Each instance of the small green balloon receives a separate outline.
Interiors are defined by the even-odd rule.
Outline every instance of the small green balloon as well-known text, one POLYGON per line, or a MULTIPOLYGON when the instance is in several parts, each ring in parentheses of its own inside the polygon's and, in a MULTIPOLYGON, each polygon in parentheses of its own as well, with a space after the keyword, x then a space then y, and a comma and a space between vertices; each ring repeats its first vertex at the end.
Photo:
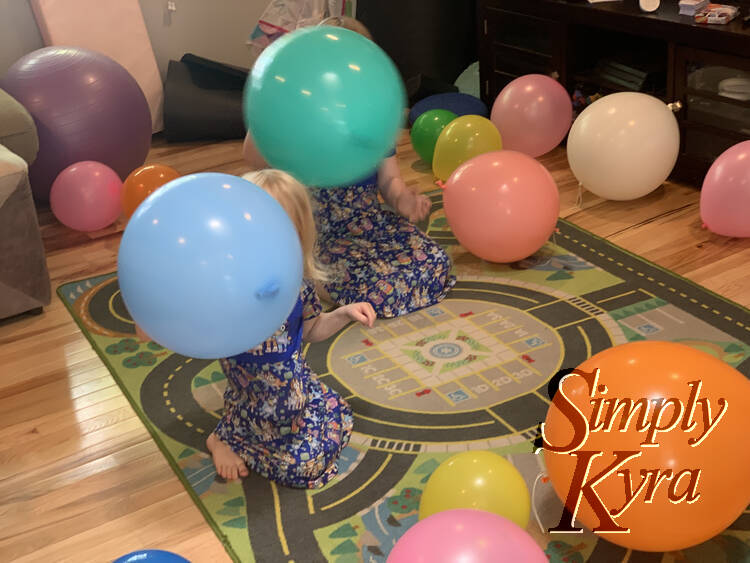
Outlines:
POLYGON ((422 160, 431 165, 436 144, 438 138, 443 129, 453 120, 457 118, 457 115, 447 110, 435 109, 422 113, 415 121, 411 130, 411 139, 413 147, 422 160))

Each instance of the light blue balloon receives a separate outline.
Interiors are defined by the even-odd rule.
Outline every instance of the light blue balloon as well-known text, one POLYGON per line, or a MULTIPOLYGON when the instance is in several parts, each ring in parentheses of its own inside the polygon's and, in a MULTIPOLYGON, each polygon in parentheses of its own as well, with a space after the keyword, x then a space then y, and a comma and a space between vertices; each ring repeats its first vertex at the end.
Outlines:
POLYGON ((244 109, 245 123, 260 153, 271 166, 286 171, 308 186, 327 187, 350 184, 373 173, 395 145, 403 122, 406 97, 404 85, 397 69, 391 60, 375 43, 353 31, 337 27, 317 26, 297 30, 283 36, 268 47, 256 61, 244 92, 244 109))
POLYGON ((202 173, 181 177, 161 187, 140 205, 126 227, 120 246, 118 261, 119 284, 126 307, 137 324, 159 344, 186 356, 208 359, 232 356, 254 347, 273 334, 287 318, 296 303, 302 282, 303 261, 299 238, 293 223, 279 203, 263 189, 244 179, 221 173, 202 173))
POLYGON ((114 563, 190 563, 188 560, 174 553, 162 550, 142 550, 127 554, 114 561, 114 563))

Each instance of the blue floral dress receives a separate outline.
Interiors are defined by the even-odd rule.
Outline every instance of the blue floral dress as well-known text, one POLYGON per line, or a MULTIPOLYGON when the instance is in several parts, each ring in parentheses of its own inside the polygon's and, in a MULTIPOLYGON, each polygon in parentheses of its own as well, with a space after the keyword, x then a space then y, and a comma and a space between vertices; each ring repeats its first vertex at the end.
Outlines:
POLYGON ((455 283, 455 277, 450 275, 451 261, 445 251, 406 219, 381 207, 378 197, 377 173, 351 186, 311 190, 315 203, 315 213, 319 231, 319 255, 321 262, 330 269, 332 281, 323 286, 337 304, 346 304, 365 301, 371 303, 378 317, 396 317, 433 305, 442 300, 455 283))
POLYGON ((308 366, 301 352, 303 322, 314 318, 322 312, 320 303, 311 284, 306 282, 294 309, 287 320, 275 334, 253 350, 219 361, 229 383, 224 395, 225 406, 223 415, 214 433, 243 459, 249 469, 283 485, 298 488, 319 488, 337 474, 337 459, 349 440, 353 426, 351 408, 339 395, 317 379, 308 366))

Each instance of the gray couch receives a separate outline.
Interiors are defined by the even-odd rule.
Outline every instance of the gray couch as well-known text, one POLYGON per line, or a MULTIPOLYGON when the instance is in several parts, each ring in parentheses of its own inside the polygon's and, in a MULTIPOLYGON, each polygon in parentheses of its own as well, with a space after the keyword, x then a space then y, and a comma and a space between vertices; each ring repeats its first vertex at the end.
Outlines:
POLYGON ((22 105, 4 91, 0 89, 0 320, 27 312, 37 312, 50 303, 51 289, 45 254, 28 177, 28 165, 34 161, 38 150, 38 139, 35 125, 32 118, 22 105))

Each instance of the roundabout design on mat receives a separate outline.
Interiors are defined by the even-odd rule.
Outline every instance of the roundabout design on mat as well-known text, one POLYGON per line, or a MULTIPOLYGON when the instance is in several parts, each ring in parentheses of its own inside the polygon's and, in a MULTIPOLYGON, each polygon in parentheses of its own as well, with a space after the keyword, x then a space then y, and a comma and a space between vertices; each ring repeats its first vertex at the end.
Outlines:
POLYGON ((432 445, 463 442, 467 448, 484 448, 507 443, 511 435, 531 433, 546 414, 549 402, 546 384, 560 368, 581 363, 592 354, 627 340, 612 316, 582 298, 528 283, 493 277, 478 277, 460 281, 442 303, 397 319, 380 320, 371 328, 352 325, 329 341, 308 347, 307 360, 324 382, 337 389, 352 405, 355 415, 355 433, 386 442, 385 449, 396 451, 430 450, 432 445))

